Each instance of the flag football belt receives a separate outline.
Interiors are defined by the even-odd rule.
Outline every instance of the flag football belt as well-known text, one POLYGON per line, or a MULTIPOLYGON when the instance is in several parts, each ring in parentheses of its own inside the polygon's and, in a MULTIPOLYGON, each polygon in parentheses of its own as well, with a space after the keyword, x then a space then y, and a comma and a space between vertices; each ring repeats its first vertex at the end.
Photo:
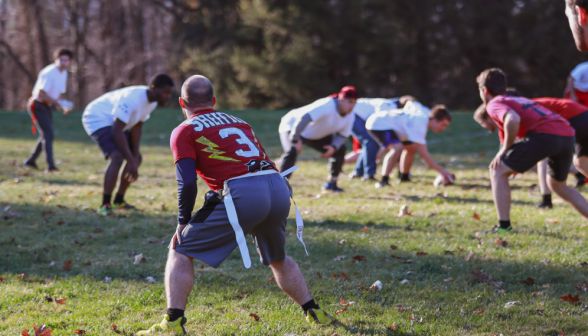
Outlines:
MULTIPOLYGON (((272 169, 273 170, 265 170, 247 174, 229 179, 224 182, 224 188, 220 193, 224 200, 226 210, 229 221, 235 233, 237 242, 243 261, 245 268, 251 268, 251 261, 249 252, 244 234, 238 220, 236 209, 232 198, 228 184, 228 182, 239 179, 264 175, 277 174, 278 172, 272 169)), ((301 242, 305 249, 306 254, 308 254, 303 238, 303 234, 304 224, 301 215, 297 206, 293 199, 293 194, 290 186, 290 196, 295 206, 296 216, 296 223, 297 229, 296 234, 300 242, 301 242)), ((279 174, 285 179, 286 183, 288 183, 286 176, 298 169, 297 165, 279 174)))

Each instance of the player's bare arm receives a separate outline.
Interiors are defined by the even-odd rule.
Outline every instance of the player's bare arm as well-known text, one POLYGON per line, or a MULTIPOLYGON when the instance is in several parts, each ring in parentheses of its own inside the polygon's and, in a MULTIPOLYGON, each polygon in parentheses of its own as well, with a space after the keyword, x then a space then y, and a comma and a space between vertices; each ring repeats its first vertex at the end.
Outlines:
POLYGON ((511 148, 514 143, 519 130, 520 124, 520 118, 518 114, 511 110, 509 110, 504 116, 504 131, 505 137, 504 144, 491 163, 490 166, 491 169, 496 170, 500 166, 502 157, 506 154, 507 150, 511 148))
POLYGON ((129 148, 129 145, 127 139, 124 134, 124 128, 127 124, 116 118, 114 122, 112 130, 113 137, 118 149, 121 153, 127 162, 126 165, 127 172, 124 178, 131 182, 137 180, 138 176, 137 168, 137 164, 134 157, 129 148))
POLYGON ((422 144, 414 143, 414 146, 417 152, 420 156, 422 161, 430 168, 440 173, 443 177, 443 182, 448 183, 452 182, 453 176, 449 172, 445 170, 436 163, 429 153, 426 145, 422 144))
POLYGON ((139 122, 139 123, 131 128, 130 132, 131 144, 131 148, 132 154, 136 161, 137 163, 140 159, 141 155, 139 147, 140 147, 140 141, 142 134, 142 127, 144 123, 143 122, 139 122))

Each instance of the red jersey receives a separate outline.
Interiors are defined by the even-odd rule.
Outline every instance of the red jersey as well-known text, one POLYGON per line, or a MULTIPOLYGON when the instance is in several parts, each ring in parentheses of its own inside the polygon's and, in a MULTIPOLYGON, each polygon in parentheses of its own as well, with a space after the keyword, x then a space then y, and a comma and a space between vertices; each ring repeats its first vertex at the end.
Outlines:
MULTIPOLYGON (((583 105, 588 106, 588 92, 585 92, 574 89, 575 91, 575 93, 579 103, 583 105)), ((571 96, 570 92, 566 93, 566 98, 570 98, 571 96)))
POLYGON ((561 98, 534 98, 533 101, 538 103, 542 106, 559 115, 564 119, 568 120, 583 113, 588 111, 588 107, 569 99, 561 98))
POLYGON ((186 158, 194 159, 196 163, 196 172, 207 184, 212 190, 217 191, 223 188, 223 184, 225 180, 260 170, 272 169, 277 170, 266 154, 264 149, 258 140, 250 125, 238 118, 225 113, 209 109, 199 111, 192 117, 181 124, 172 132, 170 144, 174 157, 175 163, 186 158))
POLYGON ((487 105, 487 111, 489 115, 498 126, 500 142, 504 143, 504 116, 511 109, 520 116, 520 127, 516 138, 522 138, 526 136, 528 132, 535 132, 570 137, 575 135, 575 131, 565 119, 533 101, 523 97, 517 97, 501 95, 494 98, 487 105))

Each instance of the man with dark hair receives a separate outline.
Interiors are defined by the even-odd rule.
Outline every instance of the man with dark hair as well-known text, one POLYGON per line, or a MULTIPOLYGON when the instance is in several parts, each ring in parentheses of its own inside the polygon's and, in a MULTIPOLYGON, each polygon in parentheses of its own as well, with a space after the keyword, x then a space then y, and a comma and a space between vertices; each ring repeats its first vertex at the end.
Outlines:
POLYGON ((63 96, 66 91, 68 73, 67 72, 74 54, 69 50, 61 48, 54 52, 54 63, 47 66, 41 71, 33 89, 32 96, 27 103, 27 107, 33 123, 32 131, 34 135, 39 130, 39 136, 32 152, 28 158, 24 161, 24 166, 37 169, 36 160, 44 149, 47 165, 46 172, 52 172, 58 170, 55 164, 53 154, 53 121, 52 117, 53 109, 58 108, 62 109, 65 115, 74 107, 69 104, 64 103, 63 96))
POLYGON ((426 132, 430 129, 436 134, 446 129, 452 121, 451 114, 444 105, 437 105, 431 110, 414 100, 408 100, 402 109, 383 109, 372 115, 366 122, 366 127, 372 136, 381 146, 389 151, 383 160, 382 180, 376 183, 376 188, 381 188, 390 185, 389 176, 400 157, 404 146, 411 145, 426 165, 440 173, 443 177, 444 183, 452 183, 453 175, 437 165, 428 152, 426 142, 426 132))
POLYGON ((566 4, 566 8, 565 13, 568 19, 570 27, 572 31, 576 46, 579 51, 588 51, 588 36, 587 32, 588 28, 588 0, 565 0, 566 4))
POLYGON ((483 71, 478 77, 477 81, 481 98, 485 105, 477 110, 474 115, 474 119, 484 128, 492 132, 498 129, 500 142, 502 146, 490 165, 490 175, 494 200, 499 222, 498 226, 485 233, 504 233, 513 232, 510 220, 511 193, 508 178, 515 173, 524 173, 544 158, 548 158, 548 185, 554 192, 571 205, 583 216, 588 219, 588 204, 581 194, 566 185, 568 171, 573 160, 574 151, 575 131, 566 120, 537 103, 526 98, 507 95, 507 77, 502 70, 494 68, 483 71))
MULTIPOLYGON (((309 293, 305 280, 295 261, 288 257, 285 251, 287 218, 289 214, 292 189, 268 157, 250 125, 236 117, 213 109, 216 102, 211 82, 205 77, 197 75, 189 78, 183 85, 179 101, 186 120, 173 131, 171 138, 171 147, 175 161, 179 210, 177 230, 170 243, 165 273, 165 286, 167 301, 167 311, 162 322, 154 325, 149 330, 139 331, 136 335, 149 335, 161 332, 173 332, 177 335, 186 335, 184 326, 187 321, 184 315, 189 295, 194 285, 194 259, 200 259, 216 269, 238 246, 246 269, 251 267, 251 260, 245 237, 248 233, 253 236, 261 262, 273 271, 277 285, 300 306, 310 323, 331 324, 335 319, 322 310, 309 293), (203 207, 190 219, 197 194, 197 175, 201 177, 211 189, 206 195, 203 207)), ((301 242, 303 225, 297 208, 297 235, 301 242)))
POLYGON ((119 185, 114 201, 114 208, 122 210, 132 210, 136 208, 126 203, 124 199, 124 194, 131 183, 138 179, 138 167, 141 163, 142 159, 139 148, 143 123, 148 120, 153 110, 158 106, 166 105, 173 90, 174 82, 168 75, 160 74, 153 77, 149 86, 132 86, 116 90, 105 94, 97 98, 88 105, 83 113, 82 122, 87 133, 99 147, 103 153, 105 159, 109 160, 104 179, 104 185, 102 205, 98 210, 99 215, 106 216, 113 214, 113 208, 111 204, 112 193, 119 181, 119 185), (125 160, 126 164, 118 182, 120 170, 125 160))
POLYGON ((325 192, 340 192, 344 190, 337 186, 338 177, 342 170, 346 151, 345 140, 350 136, 354 122, 353 110, 358 97, 356 90, 353 86, 347 86, 342 88, 340 92, 316 101, 311 104, 291 111, 282 118, 279 128, 280 139, 285 153, 281 157, 280 171, 283 172, 294 166, 298 156, 302 151, 302 145, 304 144, 322 153, 321 157, 329 159, 330 171, 327 182, 322 188, 325 192))

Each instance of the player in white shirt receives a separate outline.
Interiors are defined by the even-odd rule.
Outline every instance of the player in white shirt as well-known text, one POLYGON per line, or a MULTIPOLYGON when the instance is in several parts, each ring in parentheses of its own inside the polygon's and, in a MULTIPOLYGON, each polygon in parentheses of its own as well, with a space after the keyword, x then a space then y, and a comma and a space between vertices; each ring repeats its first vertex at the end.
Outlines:
POLYGON ((138 167, 142 160, 139 147, 143 123, 148 120, 153 110, 158 106, 166 105, 173 90, 174 82, 168 75, 160 74, 152 78, 149 86, 133 86, 120 89, 107 93, 97 98, 86 107, 82 117, 83 126, 87 133, 101 149, 105 158, 109 160, 104 179, 103 202, 97 213, 103 216, 111 215, 114 211, 111 203, 112 193, 119 181, 118 189, 114 201, 114 209, 136 209, 124 201, 124 194, 131 183, 138 179, 138 167), (119 174, 123 161, 127 162, 120 176, 122 178, 118 181, 119 174))
POLYGON ((449 183, 452 179, 452 175, 448 172, 436 164, 428 152, 426 144, 426 135, 429 128, 436 134, 446 129, 451 122, 452 118, 450 113, 444 105, 437 105, 430 110, 421 104, 415 101, 408 101, 402 109, 381 109, 367 119, 366 127, 374 139, 376 139, 382 147, 391 150, 385 155, 382 171, 382 181, 375 184, 377 188, 389 186, 389 176, 400 157, 403 147, 403 143, 409 143, 419 154, 424 163, 431 168, 439 172, 443 177, 444 183, 449 183))
POLYGON ((351 134, 360 142, 362 150, 357 159, 355 170, 350 174, 350 178, 360 178, 364 181, 376 181, 375 177, 377 165, 376 161, 380 147, 377 141, 371 137, 365 126, 366 120, 379 109, 398 108, 398 98, 387 99, 381 98, 359 98, 356 103, 353 112, 355 118, 351 134), (384 105, 387 107, 380 107, 384 105))
POLYGON ((36 161, 42 151, 45 151, 47 165, 46 172, 58 171, 55 165, 53 154, 53 124, 52 117, 53 109, 58 108, 63 109, 64 115, 69 112, 69 108, 62 108, 59 101, 63 96, 66 91, 68 74, 67 70, 71 63, 73 56, 73 52, 64 48, 60 48, 54 52, 54 62, 42 69, 35 84, 32 95, 27 104, 27 108, 32 120, 33 124, 32 130, 34 135, 39 130, 39 136, 32 152, 28 158, 24 161, 24 166, 37 169, 36 161))
POLYGON ((282 118, 279 128, 280 139, 284 150, 279 170, 283 172, 295 165, 297 157, 302 151, 302 143, 322 153, 321 157, 329 159, 330 172, 327 183, 323 186, 323 190, 330 191, 342 191, 337 185, 338 176, 342 170, 346 150, 345 141, 351 134, 355 116, 352 113, 358 96, 354 87, 346 86, 337 94, 317 100, 311 104, 291 111, 282 118))

